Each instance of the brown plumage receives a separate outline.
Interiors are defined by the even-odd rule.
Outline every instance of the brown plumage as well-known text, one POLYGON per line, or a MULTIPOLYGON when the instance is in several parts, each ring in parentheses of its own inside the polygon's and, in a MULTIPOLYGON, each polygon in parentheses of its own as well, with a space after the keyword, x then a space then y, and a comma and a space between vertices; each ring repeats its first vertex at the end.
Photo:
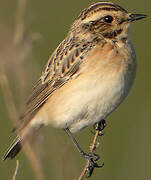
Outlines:
POLYGON ((128 30, 132 21, 146 17, 145 15, 131 14, 118 5, 108 2, 99 2, 91 5, 80 14, 71 27, 67 37, 63 40, 50 57, 45 69, 42 73, 41 77, 35 85, 33 91, 26 104, 25 110, 20 117, 20 123, 17 127, 18 133, 18 137, 9 149, 3 159, 12 158, 19 152, 26 139, 33 135, 42 125, 50 124, 63 129, 67 128, 74 132, 76 132, 89 125, 98 122, 100 119, 105 118, 116 108, 117 108, 127 95, 133 82, 136 68, 135 53, 133 47, 128 38, 128 30))

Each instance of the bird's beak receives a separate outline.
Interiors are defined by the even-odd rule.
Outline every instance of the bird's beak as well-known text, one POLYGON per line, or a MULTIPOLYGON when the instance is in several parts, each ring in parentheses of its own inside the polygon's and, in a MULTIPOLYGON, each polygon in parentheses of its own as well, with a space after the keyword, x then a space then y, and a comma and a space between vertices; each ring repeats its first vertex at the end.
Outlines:
POLYGON ((128 20, 130 21, 134 21, 142 19, 147 17, 147 15, 143 14, 130 14, 128 20))

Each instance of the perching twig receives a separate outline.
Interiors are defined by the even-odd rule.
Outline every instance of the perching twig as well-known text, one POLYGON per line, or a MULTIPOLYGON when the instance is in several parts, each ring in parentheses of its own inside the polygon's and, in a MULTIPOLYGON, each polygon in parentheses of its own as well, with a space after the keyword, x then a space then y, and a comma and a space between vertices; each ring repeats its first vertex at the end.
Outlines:
MULTIPOLYGON (((99 144, 99 142, 97 142, 99 136, 102 135, 103 135, 101 131, 104 129, 105 125, 105 120, 103 120, 99 123, 98 123, 94 136, 92 144, 90 146, 90 152, 93 153, 95 151, 99 144)), ((89 161, 87 160, 85 165, 80 175, 77 180, 82 180, 88 171, 89 163, 89 161)), ((102 166, 104 165, 103 163, 102 166)))
MULTIPOLYGON (((90 152, 94 152, 94 150, 96 149, 98 142, 97 144, 97 140, 99 135, 99 130, 96 130, 93 140, 93 142, 91 146, 90 147, 90 152)), ((89 163, 89 161, 87 160, 85 165, 78 179, 78 180, 82 180, 86 174, 88 169, 89 163)))
POLYGON ((16 160, 16 166, 13 176, 12 180, 16 180, 17 172, 18 174, 19 164, 19 160, 16 160))

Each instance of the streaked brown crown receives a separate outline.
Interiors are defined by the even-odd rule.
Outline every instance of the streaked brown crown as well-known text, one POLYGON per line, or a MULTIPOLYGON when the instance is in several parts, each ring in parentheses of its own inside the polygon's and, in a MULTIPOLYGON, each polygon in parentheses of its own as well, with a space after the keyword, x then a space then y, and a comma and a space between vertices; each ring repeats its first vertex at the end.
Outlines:
POLYGON ((97 2, 97 3, 90 5, 87 9, 83 10, 79 17, 83 20, 87 17, 91 16, 91 14, 104 10, 109 11, 122 11, 126 13, 128 12, 123 8, 120 6, 116 4, 114 4, 110 2, 97 2))
POLYGON ((77 31, 75 32, 86 34, 86 33, 90 33, 94 35, 100 36, 100 35, 106 38, 110 38, 108 39, 114 38, 122 33, 122 32, 127 33, 127 32, 130 22, 127 21, 128 18, 130 14, 125 9, 118 5, 114 4, 110 2, 98 2, 96 3, 91 5, 86 9, 84 9, 72 26, 71 29, 72 32, 77 31))

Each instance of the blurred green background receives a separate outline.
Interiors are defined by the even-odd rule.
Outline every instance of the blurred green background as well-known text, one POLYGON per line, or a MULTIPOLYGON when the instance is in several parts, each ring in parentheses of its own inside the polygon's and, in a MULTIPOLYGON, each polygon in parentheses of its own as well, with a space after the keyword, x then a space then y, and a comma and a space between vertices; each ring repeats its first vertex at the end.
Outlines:
MULTIPOLYGON (((84 8, 94 1, 86 0, 71 0, 53 1, 47 0, 43 1, 29 0, 24 0, 20 1, 14 0, 1 1, 0 12, 0 63, 1 67, 0 80, 0 124, 0 155, 1 157, 15 136, 11 132, 13 125, 11 119, 15 118, 13 115, 13 107, 17 108, 17 113, 21 112, 24 106, 24 102, 31 90, 33 84, 38 78, 47 60, 52 52, 56 47, 64 38, 71 24, 83 8, 84 8), (21 22, 17 13, 22 14, 21 22), (17 7, 20 2, 21 7, 17 7), (13 106, 10 100, 13 100, 13 106)), ((94 180, 124 180, 131 179, 136 180, 151 179, 150 164, 151 160, 151 69, 150 48, 151 34, 151 22, 150 18, 151 14, 151 0, 145 0, 141 1, 135 0, 113 1, 119 4, 129 11, 136 13, 143 13, 149 15, 148 18, 133 24, 131 30, 131 39, 135 47, 137 53, 138 67, 136 80, 131 92, 128 97, 115 112, 110 115, 107 119, 107 125, 104 136, 100 138, 100 145, 97 151, 105 165, 102 169, 96 169, 91 179, 94 180)), ((59 180, 72 180, 77 178, 81 171, 85 163, 65 133, 61 130, 47 127, 41 130, 42 138, 40 136, 42 157, 41 161, 45 178, 46 180, 50 179, 59 180)), ((24 153, 20 153, 17 157, 20 161, 19 171, 16 179, 21 180, 29 179, 33 180, 36 179, 30 163, 24 153)), ((0 161, 0 179, 8 180, 12 178, 16 164, 16 160, 8 161, 4 162, 0 161)), ((87 151, 92 140, 92 135, 90 131, 93 128, 91 127, 75 135, 85 150, 87 151)))

